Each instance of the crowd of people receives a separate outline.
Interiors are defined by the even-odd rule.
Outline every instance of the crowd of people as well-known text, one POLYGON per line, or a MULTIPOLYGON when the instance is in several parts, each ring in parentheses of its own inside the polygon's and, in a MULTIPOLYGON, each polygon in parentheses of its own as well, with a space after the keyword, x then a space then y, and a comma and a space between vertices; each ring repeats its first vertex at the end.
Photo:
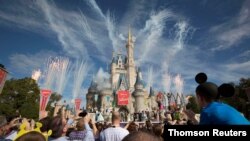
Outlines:
POLYGON ((9 141, 47 141, 45 140, 54 141, 125 141, 133 141, 139 139, 145 141, 162 141, 167 138, 164 136, 168 125, 187 125, 202 124, 225 125, 250 125, 250 122, 242 114, 232 107, 219 101, 219 96, 229 96, 224 93, 227 92, 230 96, 233 90, 231 86, 225 85, 218 87, 213 83, 205 81, 203 74, 202 78, 197 78, 198 85, 196 89, 196 95, 199 106, 202 107, 200 118, 195 117, 195 115, 191 110, 178 109, 174 111, 165 113, 165 118, 163 122, 153 123, 149 119, 144 122, 139 122, 135 121, 129 122, 125 125, 121 124, 122 119, 120 113, 115 111, 112 112, 112 123, 102 122, 95 123, 91 118, 89 113, 85 112, 80 113, 78 118, 65 118, 64 111, 54 117, 45 117, 40 119, 38 123, 31 119, 19 118, 15 118, 8 122, 5 116, 0 116, 0 140, 9 141))
MULTIPOLYGON (((104 122, 100 123, 96 123, 92 121, 90 116, 87 112, 81 117, 77 119, 66 119, 61 115, 56 116, 51 118, 49 117, 42 118, 39 122, 43 127, 39 127, 39 133, 33 120, 31 121, 25 118, 16 118, 8 123, 4 116, 0 116, 1 126, 0 134, 1 136, 0 140, 11 141, 15 140, 18 141, 32 141, 30 140, 43 141, 47 140, 52 141, 84 141, 117 141, 126 140, 125 136, 130 136, 131 135, 135 136, 133 133, 140 136, 150 136, 156 140, 163 141, 162 135, 163 131, 163 124, 159 123, 154 125, 149 121, 145 122, 145 124, 140 124, 136 122, 128 122, 124 127, 121 123, 121 117, 119 112, 112 112, 112 122, 110 123, 104 122), (25 129, 25 134, 19 133, 22 125, 25 129), (139 132, 140 134, 136 133, 139 132)), ((131 137, 127 137, 128 140, 131 137)))

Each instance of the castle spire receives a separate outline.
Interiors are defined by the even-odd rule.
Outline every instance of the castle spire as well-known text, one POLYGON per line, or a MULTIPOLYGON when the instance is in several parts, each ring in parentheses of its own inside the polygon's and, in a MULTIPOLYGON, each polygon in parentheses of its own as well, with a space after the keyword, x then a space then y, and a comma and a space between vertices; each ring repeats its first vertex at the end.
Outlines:
POLYGON ((132 43, 132 38, 131 29, 129 25, 128 38, 128 44, 131 43, 132 43))

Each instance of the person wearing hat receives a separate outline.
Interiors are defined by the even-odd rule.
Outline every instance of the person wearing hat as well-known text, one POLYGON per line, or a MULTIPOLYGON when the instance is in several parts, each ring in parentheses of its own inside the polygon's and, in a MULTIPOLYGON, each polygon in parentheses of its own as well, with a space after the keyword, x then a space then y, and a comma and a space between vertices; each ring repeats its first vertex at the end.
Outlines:
MULTIPOLYGON (((219 96, 230 97, 234 94, 234 87, 228 84, 223 84, 219 87, 215 84, 211 82, 206 82, 206 78, 207 79, 205 74, 199 74, 196 76, 196 80, 199 84, 196 89, 196 95, 199 106, 203 109, 200 116, 200 120, 199 124, 210 124, 231 125, 250 125, 250 122, 239 112, 234 108, 227 104, 218 101, 219 96)), ((186 113, 190 118, 190 112, 186 112, 186 113)))
POLYGON ((12 127, 16 126, 18 124, 15 122, 21 118, 16 118, 12 119, 8 124, 6 117, 1 115, 0 116, 0 140, 3 141, 1 140, 6 141, 11 141, 11 139, 6 139, 11 135, 13 135, 11 134, 15 132, 14 131, 9 133, 8 133, 12 127))

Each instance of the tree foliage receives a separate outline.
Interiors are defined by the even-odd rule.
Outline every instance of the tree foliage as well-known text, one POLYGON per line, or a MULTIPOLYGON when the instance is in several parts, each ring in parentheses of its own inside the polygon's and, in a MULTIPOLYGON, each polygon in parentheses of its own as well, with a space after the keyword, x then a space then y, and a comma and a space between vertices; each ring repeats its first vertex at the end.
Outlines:
MULTIPOLYGON (((38 119, 39 108, 40 98, 40 90, 36 81, 31 78, 25 78, 21 79, 13 79, 7 80, 4 87, 1 95, 0 96, 0 115, 4 115, 8 117, 15 117, 20 115, 27 118, 38 119)), ((47 110, 51 111, 52 107, 51 105, 56 101, 59 101, 62 97, 62 96, 55 93, 53 93, 50 98, 47 106, 47 110)))
POLYGON ((239 111, 245 114, 246 114, 247 108, 246 110, 246 106, 248 99, 246 92, 246 88, 250 87, 250 78, 241 78, 239 82, 239 84, 230 83, 235 87, 235 93, 233 97, 225 98, 221 98, 222 101, 226 103, 227 103, 235 108, 239 111))
POLYGON ((35 80, 34 80, 30 78, 24 78, 22 79, 15 79, 7 80, 4 87, 1 95, 0 96, 0 113, 9 117, 19 116, 20 115, 24 117, 31 118, 35 119, 38 118, 39 103, 39 88, 35 80))

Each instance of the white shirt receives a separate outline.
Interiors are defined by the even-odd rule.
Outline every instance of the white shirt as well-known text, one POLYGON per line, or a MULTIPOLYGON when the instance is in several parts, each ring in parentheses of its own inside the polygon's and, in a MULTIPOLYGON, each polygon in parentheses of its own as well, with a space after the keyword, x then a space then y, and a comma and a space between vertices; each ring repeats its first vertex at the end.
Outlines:
POLYGON ((100 141, 120 141, 126 136, 129 134, 128 130, 125 129, 120 127, 111 127, 106 129, 100 133, 100 141))

